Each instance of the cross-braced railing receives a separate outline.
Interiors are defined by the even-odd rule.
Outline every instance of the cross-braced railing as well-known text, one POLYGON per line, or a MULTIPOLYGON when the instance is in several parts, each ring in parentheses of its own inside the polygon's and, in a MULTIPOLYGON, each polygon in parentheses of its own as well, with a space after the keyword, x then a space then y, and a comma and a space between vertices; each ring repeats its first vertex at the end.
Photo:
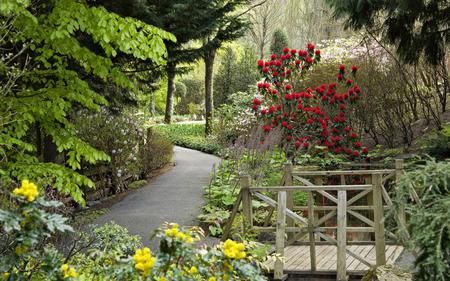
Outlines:
MULTIPOLYGON (((337 280, 346 280, 346 254, 351 256, 367 266, 382 265, 386 263, 385 236, 395 238, 394 234, 386 231, 384 225, 384 209, 389 208, 392 204, 386 189, 386 182, 391 179, 397 179, 403 171, 403 161, 399 159, 396 163, 396 169, 332 171, 304 171, 293 169, 292 164, 286 164, 283 179, 283 185, 267 187, 251 186, 250 176, 241 176, 241 191, 235 204, 232 213, 224 232, 224 239, 229 235, 232 221, 238 211, 240 205, 242 201, 244 222, 257 231, 276 231, 276 252, 279 256, 283 256, 285 247, 292 244, 308 235, 308 241, 310 252, 311 271, 317 271, 316 258, 316 242, 320 240, 337 247, 337 280), (376 256, 376 264, 347 248, 347 233, 374 233, 374 241, 376 256), (263 201, 269 206, 269 213, 263 226, 253 226, 252 196, 263 201), (307 193, 307 206, 294 206, 293 195, 295 191, 303 191, 307 193), (348 226, 349 215, 357 220, 364 226, 348 226), (319 197, 326 198, 330 205, 324 206, 318 205, 315 201, 319 197), (338 177, 339 184, 324 184, 325 179, 338 177), (360 184, 347 184, 348 178, 359 178, 360 184), (277 215, 275 226, 269 226, 270 222, 275 211, 277 215), (334 226, 324 226, 331 221, 334 226), (364 205, 356 204, 364 201, 364 205), (322 216, 318 216, 320 212, 322 216)), ((274 267, 274 279, 281 279, 283 275, 283 259, 276 259, 274 267)))

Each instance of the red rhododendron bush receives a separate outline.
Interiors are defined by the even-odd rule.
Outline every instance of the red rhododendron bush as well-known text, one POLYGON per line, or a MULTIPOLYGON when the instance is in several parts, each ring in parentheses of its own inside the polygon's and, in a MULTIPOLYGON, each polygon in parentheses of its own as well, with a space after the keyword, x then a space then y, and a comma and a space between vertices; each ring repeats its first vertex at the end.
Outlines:
POLYGON ((283 55, 279 56, 272 54, 268 60, 258 60, 258 68, 264 78, 258 84, 258 93, 254 99, 252 107, 265 133, 261 140, 262 144, 267 141, 273 131, 281 131, 281 146, 285 149, 287 156, 291 159, 300 153, 319 154, 325 154, 329 153, 343 155, 350 160, 358 160, 367 159, 368 149, 362 146, 359 136, 355 133, 350 125, 350 121, 354 106, 363 96, 361 89, 355 82, 358 67, 354 65, 350 67, 343 64, 337 66, 337 73, 335 78, 329 77, 323 77, 329 81, 317 86, 313 89, 302 86, 302 80, 308 72, 314 70, 314 66, 320 62, 321 54, 313 44, 309 43, 306 50, 299 50, 284 48, 283 55))

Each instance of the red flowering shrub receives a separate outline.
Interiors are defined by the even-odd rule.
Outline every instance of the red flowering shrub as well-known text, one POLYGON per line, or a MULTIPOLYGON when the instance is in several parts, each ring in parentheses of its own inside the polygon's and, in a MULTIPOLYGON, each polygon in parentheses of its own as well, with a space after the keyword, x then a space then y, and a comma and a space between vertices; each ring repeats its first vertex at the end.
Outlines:
POLYGON ((344 155, 351 160, 365 159, 369 150, 362 146, 358 136, 348 124, 351 117, 351 108, 362 96, 361 90, 354 82, 358 70, 358 66, 351 66, 350 76, 347 72, 347 67, 342 63, 338 68, 337 81, 331 83, 318 85, 314 90, 310 88, 302 89, 301 83, 296 83, 316 64, 320 62, 320 50, 316 50, 314 45, 309 43, 306 50, 290 50, 284 47, 282 56, 272 54, 269 61, 258 60, 258 68, 264 80, 258 83, 259 94, 253 100, 252 107, 261 123, 263 131, 268 134, 275 128, 282 128, 282 144, 290 158, 295 157, 296 153, 316 153, 320 152, 344 155))

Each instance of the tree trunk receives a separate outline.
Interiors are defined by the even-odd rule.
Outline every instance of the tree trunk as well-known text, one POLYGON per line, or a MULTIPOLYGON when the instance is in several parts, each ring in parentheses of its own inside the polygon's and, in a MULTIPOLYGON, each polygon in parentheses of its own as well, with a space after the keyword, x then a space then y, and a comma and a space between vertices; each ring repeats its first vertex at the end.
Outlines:
POLYGON ((213 102, 213 69, 216 52, 216 50, 211 50, 205 51, 204 61, 205 63, 205 117, 206 121, 205 130, 205 135, 207 136, 211 134, 212 132, 213 111, 214 107, 213 102))
POLYGON ((168 64, 167 67, 168 84, 167 95, 166 105, 165 114, 165 123, 170 125, 171 121, 173 112, 174 102, 175 82, 175 71, 176 65, 174 64, 168 64))
POLYGON ((149 111, 151 116, 155 116, 155 99, 154 92, 152 92, 150 96, 150 100, 149 111))
POLYGON ((44 145, 43 154, 44 162, 48 163, 49 162, 55 163, 56 162, 57 152, 57 148, 55 143, 53 141, 51 136, 45 135, 44 138, 44 145))

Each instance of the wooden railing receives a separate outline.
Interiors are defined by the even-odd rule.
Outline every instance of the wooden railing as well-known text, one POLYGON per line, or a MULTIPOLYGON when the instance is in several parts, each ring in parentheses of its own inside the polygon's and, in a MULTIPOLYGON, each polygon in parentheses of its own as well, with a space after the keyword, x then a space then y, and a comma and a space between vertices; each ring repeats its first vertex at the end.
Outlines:
MULTIPOLYGON (((231 217, 225 228, 223 239, 228 238, 231 228, 232 222, 238 211, 241 203, 245 225, 255 230, 270 232, 275 230, 275 249, 277 256, 283 256, 285 247, 292 244, 308 235, 308 242, 310 250, 311 271, 316 271, 316 242, 326 243, 337 246, 337 280, 346 280, 346 258, 347 254, 358 260, 369 267, 382 265, 386 263, 385 245, 387 237, 395 239, 395 234, 385 231, 384 222, 384 210, 392 205, 386 186, 386 181, 398 179, 403 172, 404 161, 397 158, 394 169, 362 170, 328 171, 303 171, 299 169, 294 169, 291 163, 286 163, 283 179, 283 184, 279 186, 264 187, 260 186, 251 186, 250 176, 241 175, 241 189, 232 211, 231 217), (374 241, 365 241, 365 243, 375 245, 376 257, 376 265, 365 258, 347 248, 347 233, 359 233, 374 233, 374 241), (263 226, 253 226, 252 196, 262 201, 269 206, 269 212, 263 226), (303 191, 307 193, 307 206, 294 206, 293 196, 295 191, 303 191), (325 185, 323 180, 329 177, 339 177, 340 184, 325 185), (327 199, 332 205, 323 206, 317 205, 315 198, 321 196, 327 199), (365 180, 363 184, 347 184, 348 177, 358 177, 365 180), (363 226, 348 226, 348 214, 357 219, 363 226), (277 215, 275 226, 269 226, 275 211, 277 215), (327 222, 334 219, 335 226, 322 226, 327 222), (366 202, 363 206, 355 203, 360 202, 366 197, 366 202), (307 213, 307 217, 300 215, 298 211, 307 213), (270 195, 276 195, 276 200, 271 198, 270 195), (297 181, 301 185, 294 185, 297 181), (318 212, 324 215, 319 217, 318 212), (361 211, 368 214, 364 216, 361 211), (329 231, 335 231, 334 235, 329 231), (354 194, 349 196, 350 191, 354 194)), ((274 280, 282 279, 283 273, 283 260, 278 258, 275 262, 274 269, 274 280)), ((401 213, 399 219, 403 221, 401 213)))

